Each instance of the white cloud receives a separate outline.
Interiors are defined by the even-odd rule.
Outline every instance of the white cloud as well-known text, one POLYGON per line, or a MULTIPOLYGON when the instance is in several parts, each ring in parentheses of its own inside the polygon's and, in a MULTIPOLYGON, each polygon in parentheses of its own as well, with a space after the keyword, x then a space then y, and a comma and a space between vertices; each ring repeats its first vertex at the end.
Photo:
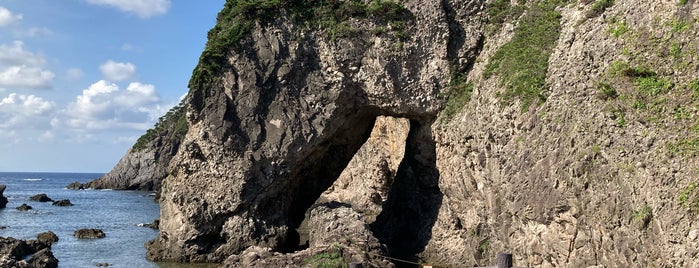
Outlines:
POLYGON ((86 0, 88 3, 113 7, 125 12, 135 13, 142 18, 149 18, 154 16, 161 15, 167 13, 169 9, 171 4, 171 0, 86 0))
POLYGON ((115 62, 110 60, 99 66, 104 77, 109 80, 118 81, 122 81, 134 78, 136 74, 136 67, 134 64, 130 63, 115 62))
POLYGON ((0 45, 0 67, 14 66, 16 65, 39 66, 43 66, 46 64, 46 60, 41 56, 25 50, 24 47, 24 43, 21 41, 14 41, 11 45, 5 44, 0 45))
POLYGON ((44 128, 48 127, 51 115, 55 112, 55 103, 43 99, 33 95, 23 95, 12 93, 10 95, 0 100, 0 129, 11 129, 22 128, 26 129, 35 128, 44 128))
POLYGON ((81 78, 84 76, 84 72, 79 68, 68 68, 70 69, 66 70, 66 78, 70 80, 76 80, 81 78))
POLYGON ((23 15, 19 14, 15 15, 9 10, 4 7, 0 6, 0 27, 3 27, 22 19, 23 15))
POLYGON ((4 44, 0 45, 0 88, 22 88, 39 89, 50 88, 55 74, 48 70, 44 69, 46 61, 43 57, 34 53, 25 50, 21 41, 16 41, 11 44, 4 44))
POLYGON ((58 126, 65 126, 74 129, 96 130, 109 129, 127 129, 144 130, 150 128, 157 117, 162 113, 161 100, 153 85, 134 82, 129 84, 126 89, 121 89, 115 84, 102 80, 93 84, 87 89, 83 90, 82 94, 73 102, 69 103, 65 111, 63 120, 54 120, 51 125, 58 126))
POLYGON ((21 66, 13 66, 0 72, 0 86, 4 87, 21 88, 43 89, 51 87, 51 82, 55 76, 52 72, 35 67, 21 66))

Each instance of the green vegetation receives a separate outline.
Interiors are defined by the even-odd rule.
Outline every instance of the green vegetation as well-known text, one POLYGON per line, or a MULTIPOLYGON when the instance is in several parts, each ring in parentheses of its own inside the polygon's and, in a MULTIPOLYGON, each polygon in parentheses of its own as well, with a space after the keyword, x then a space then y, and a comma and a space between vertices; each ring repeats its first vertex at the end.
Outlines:
POLYGON ((639 228, 644 230, 647 229, 653 217, 653 215, 652 208, 646 204, 644 206, 637 210, 633 212, 633 220, 638 224, 639 228))
POLYGON ((679 0, 678 5, 681 6, 685 6, 688 2, 688 0, 679 0))
POLYGON ((186 118, 186 107, 185 102, 181 102, 180 104, 170 109, 164 116, 160 117, 158 121, 153 128, 147 130, 145 134, 140 137, 132 147, 132 150, 136 152, 146 148, 147 145, 158 137, 162 137, 169 140, 182 140, 188 129, 188 124, 186 118))
POLYGON ((699 138, 690 138, 688 139, 683 139, 676 142, 669 142, 667 145, 669 151, 671 155, 675 156, 694 157, 699 156, 699 138))
POLYGON ((314 268, 344 268, 348 265, 341 255, 339 251, 333 251, 331 252, 323 252, 315 255, 310 258, 305 260, 306 264, 314 268))
POLYGON ((679 194, 677 199, 679 204, 683 207, 689 210, 694 213, 699 212, 699 191, 697 191, 697 182, 690 182, 688 186, 683 189, 679 194))
POLYGON ((449 92, 445 106, 443 110, 443 118, 447 119, 460 112, 467 102, 470 100, 471 94, 473 91, 473 85, 470 81, 466 81, 465 75, 463 74, 461 75, 457 75, 452 79, 449 92))
MULTIPOLYGON (((407 37, 405 22, 412 19, 412 14, 399 3, 388 0, 373 0, 368 3, 356 0, 338 1, 265 0, 228 0, 218 15, 217 24, 209 31, 207 44, 193 73, 189 83, 189 88, 194 92, 210 88, 214 80, 226 66, 228 53, 232 50, 240 52, 243 47, 240 42, 244 36, 248 35, 255 24, 266 24, 273 20, 282 10, 286 10, 298 25, 304 25, 311 30, 324 30, 332 40, 357 34, 359 30, 352 27, 348 22, 350 18, 359 18, 371 20, 385 31, 371 31, 377 34, 385 33, 387 28, 397 38, 402 39, 407 37)), ((200 99, 207 96, 195 97, 192 104, 198 111, 201 107, 200 99)))
POLYGON ((604 99, 605 100, 611 99, 615 99, 618 95, 617 91, 608 83, 599 83, 598 88, 600 98, 604 99))
POLYGON ((586 18, 591 18, 596 17, 600 15, 608 8, 614 5, 614 0, 597 0, 592 6, 591 10, 586 13, 586 18))
POLYGON ((507 89, 501 96, 505 101, 509 101, 516 97, 522 101, 521 110, 527 110, 531 104, 541 101, 545 101, 546 97, 543 92, 548 65, 548 59, 555 45, 560 33, 560 13, 555 10, 556 6, 564 2, 546 0, 533 5, 522 17, 511 41, 500 48, 491 58, 483 74, 486 79, 494 75, 499 74, 500 84, 507 89))
POLYGON ((495 0, 487 7, 486 11, 488 15, 488 32, 492 34, 492 33, 501 28, 502 24, 513 20, 521 16, 525 10, 524 1, 517 1, 521 3, 512 6, 510 0, 495 0))
POLYGON ((613 18, 611 23, 607 31, 615 37, 618 38, 629 31, 630 29, 626 22, 624 21, 617 21, 616 18, 613 18))

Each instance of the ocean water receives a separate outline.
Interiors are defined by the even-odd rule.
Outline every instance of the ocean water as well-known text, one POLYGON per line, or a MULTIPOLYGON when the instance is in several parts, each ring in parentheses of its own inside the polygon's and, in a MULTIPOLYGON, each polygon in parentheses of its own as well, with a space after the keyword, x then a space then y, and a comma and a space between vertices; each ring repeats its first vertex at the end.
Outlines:
POLYGON ((110 267, 174 267, 167 264, 156 264, 145 259, 146 250, 143 244, 157 236, 157 231, 150 228, 136 226, 143 223, 150 223, 159 216, 159 205, 154 202, 152 193, 135 191, 87 190, 68 190, 64 187, 73 181, 86 182, 97 178, 103 174, 67 173, 0 173, 0 183, 8 186, 4 194, 9 200, 6 209, 0 209, 0 225, 7 228, 0 228, 0 236, 24 239, 35 239, 37 234, 47 231, 52 231, 58 235, 59 241, 52 246, 52 251, 59 262, 59 267, 96 267, 97 263, 109 263, 110 267), (73 232, 81 228, 100 228, 106 233, 106 237, 101 239, 79 240, 73 237, 73 232), (52 206, 51 202, 41 203, 28 200, 31 196, 44 193, 54 200, 68 199, 75 205, 68 207, 52 206), (14 209, 24 203, 32 206, 33 210, 24 212, 14 209))

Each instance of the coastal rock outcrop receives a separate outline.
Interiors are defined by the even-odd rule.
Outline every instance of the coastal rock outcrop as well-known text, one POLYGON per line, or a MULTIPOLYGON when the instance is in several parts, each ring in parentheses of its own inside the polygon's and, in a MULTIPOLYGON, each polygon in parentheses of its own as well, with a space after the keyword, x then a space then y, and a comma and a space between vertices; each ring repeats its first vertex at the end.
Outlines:
MULTIPOLYGON (((148 246, 148 259, 188 262, 225 262, 226 266, 265 265, 293 266, 318 256, 346 263, 361 249, 413 262, 450 267, 492 265, 499 251, 513 252, 515 265, 536 267, 641 266, 696 267, 699 242, 699 188, 695 179, 699 168, 699 78, 696 37, 699 33, 699 5, 693 1, 457 1, 279 1, 252 4, 227 0, 193 75, 185 107, 188 128, 167 169, 169 173, 162 184, 160 233, 148 246), (333 228, 359 233, 362 241, 348 241, 333 234, 333 228), (329 240, 338 242, 335 248, 325 246, 329 240)), ((358 259, 380 267, 376 260, 358 259)))
MULTIPOLYGON (((450 64, 448 11, 438 2, 427 4, 420 1, 407 1, 404 6, 395 4, 382 7, 394 17, 384 18, 380 9, 367 18, 350 18, 345 22, 358 29, 353 38, 332 39, 324 32, 304 32, 292 20, 292 14, 281 13, 278 19, 264 27, 256 26, 240 40, 242 53, 235 52, 235 47, 224 48, 223 54, 230 56, 222 62, 211 59, 203 61, 195 72, 207 72, 210 64, 224 64, 216 77, 193 79, 188 97, 189 130, 171 165, 171 174, 165 181, 162 192, 160 234, 148 247, 150 259, 184 261, 220 261, 251 246, 269 247, 276 251, 291 252, 298 247, 297 231, 307 210, 338 177, 357 151, 369 137, 378 116, 386 115, 405 118, 410 121, 406 150, 416 157, 402 163, 407 175, 419 174, 431 177, 419 182, 405 182, 407 188, 421 186, 417 194, 425 194, 428 202, 413 209, 418 216, 424 213, 432 214, 439 193, 434 172, 434 141, 424 139, 441 108, 440 92, 447 87, 450 64), (405 36, 392 30, 372 34, 372 29, 379 29, 395 22, 404 25, 413 35, 405 36), (393 46, 400 41, 405 46, 393 46)), ((461 46, 453 48, 455 53, 462 48, 477 48, 479 35, 461 37, 461 46)), ((231 1, 219 17, 235 16, 231 1)), ((418 224, 420 230, 429 227, 429 220, 418 224)))
POLYGON ((31 201, 44 202, 50 202, 54 201, 45 194, 38 194, 31 197, 30 198, 31 201))
POLYGON ((28 205, 23 203, 19 206, 15 208, 20 211, 26 211, 31 210, 34 208, 28 205))
POLYGON ((106 235, 103 230, 99 229, 89 228, 84 228, 86 229, 81 229, 77 230, 74 232, 74 236, 79 239, 93 239, 104 238, 106 235))
POLYGON ((0 237, 0 267, 25 267, 48 268, 56 268, 59 262, 53 255, 50 249, 52 244, 44 242, 41 238, 38 240, 21 240, 9 237, 8 238, 0 237))
POLYGON ((0 209, 5 208, 8 201, 7 197, 4 196, 4 192, 6 188, 6 185, 0 184, 0 209))
POLYGON ((66 199, 60 199, 62 200, 53 201, 52 205, 55 206, 73 206, 72 202, 70 200, 66 199))
POLYGON ((185 117, 185 102, 172 108, 167 114, 160 118, 159 122, 145 134, 139 138, 137 142, 108 173, 95 180, 85 183, 82 187, 98 189, 133 190, 154 191, 159 192, 162 181, 168 174, 168 168, 170 161, 177 152, 188 126, 185 117))

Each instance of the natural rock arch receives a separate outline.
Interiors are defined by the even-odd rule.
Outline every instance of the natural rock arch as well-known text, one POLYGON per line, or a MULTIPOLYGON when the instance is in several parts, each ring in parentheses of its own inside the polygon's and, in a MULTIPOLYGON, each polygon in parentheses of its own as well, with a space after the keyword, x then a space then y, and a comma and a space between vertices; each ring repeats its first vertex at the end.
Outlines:
MULTIPOLYGON (((352 26, 358 28, 361 36, 356 38, 332 40, 321 32, 300 34, 295 25, 282 18, 264 27, 256 26, 250 35, 240 40, 243 51, 232 51, 217 78, 206 88, 193 89, 189 95, 189 130, 170 167, 171 175, 164 181, 161 196, 161 227, 159 236, 148 245, 148 258, 156 260, 219 262, 252 246, 268 247, 280 251, 290 251, 299 244, 296 229, 303 219, 305 212, 336 179, 369 136, 376 118, 382 115, 405 118, 411 121, 404 158, 383 210, 372 227, 396 255, 412 256, 427 243, 442 198, 437 182, 440 175, 435 166, 435 145, 430 128, 442 106, 441 93, 447 88, 451 66, 448 56, 464 54, 447 52, 451 38, 447 38, 450 19, 441 4, 425 5, 421 1, 406 2, 406 7, 414 12, 415 20, 410 26, 414 34, 406 43, 393 37, 371 35, 370 24, 359 21, 352 26), (411 233, 401 240, 395 233, 404 231, 411 233), (414 217, 420 220, 407 224, 406 220, 414 217), (404 46, 393 46, 400 41, 404 46)), ((475 47, 477 38, 466 43, 475 47)))

